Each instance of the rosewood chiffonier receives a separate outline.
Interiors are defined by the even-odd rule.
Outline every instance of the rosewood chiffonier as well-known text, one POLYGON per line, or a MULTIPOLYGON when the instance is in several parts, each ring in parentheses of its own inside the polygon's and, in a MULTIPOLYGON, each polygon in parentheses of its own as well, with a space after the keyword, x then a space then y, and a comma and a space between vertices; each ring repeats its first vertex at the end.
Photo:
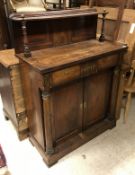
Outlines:
POLYGON ((71 9, 69 10, 62 10, 53 12, 26 14, 12 14, 11 18, 13 23, 13 27, 16 47, 15 46, 16 55, 19 59, 25 103, 28 119, 30 141, 36 146, 48 166, 50 166, 57 162, 60 158, 106 130, 113 128, 116 124, 116 120, 115 116, 118 94, 122 72, 123 56, 127 49, 127 46, 116 42, 105 41, 100 38, 100 42, 96 37, 98 13, 93 9, 71 9))

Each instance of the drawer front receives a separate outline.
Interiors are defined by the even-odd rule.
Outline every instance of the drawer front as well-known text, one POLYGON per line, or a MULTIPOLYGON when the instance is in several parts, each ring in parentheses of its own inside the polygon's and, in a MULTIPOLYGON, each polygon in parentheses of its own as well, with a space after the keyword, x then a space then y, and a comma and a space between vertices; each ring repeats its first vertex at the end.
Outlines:
POLYGON ((52 81, 52 86, 57 86, 55 85, 63 84, 63 83, 71 81, 80 77, 80 66, 78 65, 79 66, 75 66, 68 68, 63 69, 52 73, 51 77, 52 81))
POLYGON ((83 76, 87 76, 93 74, 94 74, 101 70, 110 68, 116 66, 118 64, 119 56, 117 55, 113 55, 111 56, 107 56, 103 58, 99 58, 101 59, 95 61, 91 61, 86 63, 82 66, 82 74, 83 76))
POLYGON ((97 65, 100 70, 103 69, 104 69, 116 66, 118 64, 119 60, 119 55, 118 54, 116 55, 108 56, 97 61, 97 65))

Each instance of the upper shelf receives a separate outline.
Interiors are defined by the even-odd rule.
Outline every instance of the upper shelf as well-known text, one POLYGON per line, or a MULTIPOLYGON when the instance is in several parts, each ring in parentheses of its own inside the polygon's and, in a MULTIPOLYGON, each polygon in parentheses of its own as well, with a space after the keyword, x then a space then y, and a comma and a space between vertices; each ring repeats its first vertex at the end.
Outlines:
POLYGON ((28 21, 39 20, 47 20, 52 19, 65 18, 69 18, 81 16, 85 16, 98 15, 98 11, 97 13, 96 9, 88 8, 86 9, 71 9, 55 11, 42 12, 30 13, 27 12, 23 13, 14 13, 10 15, 10 19, 14 20, 15 21, 20 21, 24 20, 28 21))

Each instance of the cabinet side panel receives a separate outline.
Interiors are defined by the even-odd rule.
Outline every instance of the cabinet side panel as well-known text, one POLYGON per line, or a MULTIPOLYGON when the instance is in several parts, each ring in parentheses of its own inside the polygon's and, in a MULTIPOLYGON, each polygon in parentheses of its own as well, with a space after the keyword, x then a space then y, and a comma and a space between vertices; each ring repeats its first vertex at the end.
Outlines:
POLYGON ((24 94, 25 102, 26 109, 28 118, 28 125, 31 138, 32 136, 38 144, 42 149, 45 149, 44 139, 43 132, 43 123, 41 113, 41 106, 40 90, 39 88, 40 84, 38 80, 35 72, 24 62, 20 60, 21 70, 22 81, 24 94))
POLYGON ((3 104, 3 108, 6 116, 10 118, 16 127, 18 126, 16 118, 16 114, 15 109, 13 96, 12 91, 12 86, 10 76, 10 71, 9 69, 4 67, 5 66, 0 65, 0 90, 3 104))

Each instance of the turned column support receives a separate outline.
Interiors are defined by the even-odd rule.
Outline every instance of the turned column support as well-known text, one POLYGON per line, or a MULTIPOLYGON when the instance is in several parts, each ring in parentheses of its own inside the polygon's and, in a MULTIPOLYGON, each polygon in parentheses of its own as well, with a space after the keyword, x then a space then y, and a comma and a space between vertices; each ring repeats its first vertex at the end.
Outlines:
POLYGON ((42 92, 43 106, 44 119, 45 125, 45 137, 46 141, 45 139, 46 145, 46 152, 49 156, 50 155, 54 153, 53 141, 52 134, 52 125, 51 118, 52 114, 51 116, 50 103, 50 95, 49 93, 45 93, 44 91, 42 92))
POLYGON ((23 13, 21 16, 23 20, 22 21, 22 28, 23 36, 24 50, 24 56, 27 58, 31 57, 31 54, 30 49, 28 45, 28 43, 27 30, 25 16, 23 13))
POLYGON ((105 40, 105 36, 104 31, 105 33, 104 29, 105 31, 105 21, 106 15, 109 13, 104 9, 103 13, 102 14, 102 23, 101 34, 99 38, 100 43, 101 42, 104 42, 105 40))

